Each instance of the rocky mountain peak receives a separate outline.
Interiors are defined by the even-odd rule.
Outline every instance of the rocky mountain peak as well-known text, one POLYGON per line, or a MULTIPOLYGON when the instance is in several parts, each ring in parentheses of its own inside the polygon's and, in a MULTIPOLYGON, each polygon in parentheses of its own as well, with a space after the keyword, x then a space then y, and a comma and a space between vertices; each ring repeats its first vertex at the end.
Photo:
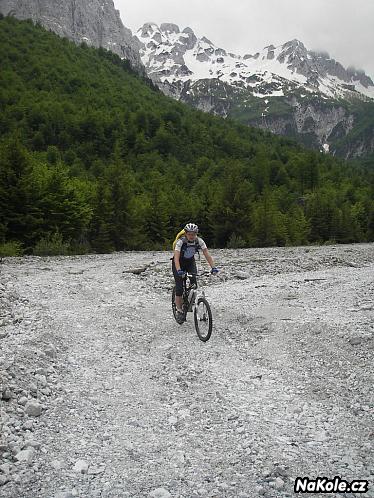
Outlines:
POLYGON ((159 32, 159 28, 157 24, 150 22, 146 23, 138 30, 138 35, 142 37, 142 38, 151 37, 155 32, 159 32))
POLYGON ((176 24, 170 23, 163 23, 160 25, 160 29, 162 32, 169 33, 173 33, 177 34, 180 33, 180 29, 179 28, 176 24))
POLYGON ((183 29, 183 33, 192 34, 194 34, 194 31, 189 27, 187 27, 183 29))

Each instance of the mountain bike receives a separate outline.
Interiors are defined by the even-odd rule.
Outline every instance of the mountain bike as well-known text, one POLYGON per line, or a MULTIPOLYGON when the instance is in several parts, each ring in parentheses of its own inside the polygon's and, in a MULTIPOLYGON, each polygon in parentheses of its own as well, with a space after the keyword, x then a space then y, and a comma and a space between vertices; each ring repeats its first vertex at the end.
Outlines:
POLYGON ((175 285, 172 292, 172 308, 174 317, 178 324, 182 324, 186 321, 188 312, 192 312, 194 316, 195 329, 200 340, 204 342, 208 341, 211 336, 213 324, 211 308, 206 298, 203 289, 199 295, 198 293, 197 279, 195 283, 191 283, 191 277, 200 277, 204 275, 210 275, 210 271, 205 271, 199 274, 195 273, 186 273, 183 279, 183 286, 182 303, 183 317, 179 320, 177 317, 177 312, 175 300, 176 292, 175 285))

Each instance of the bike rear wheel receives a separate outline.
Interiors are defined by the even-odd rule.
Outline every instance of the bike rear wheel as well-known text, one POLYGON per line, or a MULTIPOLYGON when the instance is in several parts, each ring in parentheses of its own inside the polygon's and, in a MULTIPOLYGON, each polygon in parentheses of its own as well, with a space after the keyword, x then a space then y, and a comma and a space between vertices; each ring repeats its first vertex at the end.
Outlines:
POLYGON ((194 310, 194 318, 195 328, 198 336, 201 341, 205 342, 209 340, 211 336, 213 324, 212 315, 211 309, 209 304, 204 297, 200 297, 197 301, 194 310))

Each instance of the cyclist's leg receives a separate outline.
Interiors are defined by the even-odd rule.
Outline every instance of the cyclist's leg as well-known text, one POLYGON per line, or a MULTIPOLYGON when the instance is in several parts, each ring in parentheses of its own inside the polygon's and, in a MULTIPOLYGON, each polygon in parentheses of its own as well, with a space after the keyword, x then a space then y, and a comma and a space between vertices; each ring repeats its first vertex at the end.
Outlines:
MULTIPOLYGON (((197 272, 197 267, 196 262, 194 258, 192 258, 192 259, 187 270, 189 273, 196 274, 197 272)), ((191 277, 190 281, 191 283, 196 285, 197 284, 197 280, 196 277, 191 277)))
POLYGON ((182 303, 183 287, 183 283, 182 279, 177 273, 174 261, 174 259, 173 258, 172 265, 172 269, 174 277, 176 289, 176 294, 175 301, 177 309, 177 311, 182 312, 182 303))

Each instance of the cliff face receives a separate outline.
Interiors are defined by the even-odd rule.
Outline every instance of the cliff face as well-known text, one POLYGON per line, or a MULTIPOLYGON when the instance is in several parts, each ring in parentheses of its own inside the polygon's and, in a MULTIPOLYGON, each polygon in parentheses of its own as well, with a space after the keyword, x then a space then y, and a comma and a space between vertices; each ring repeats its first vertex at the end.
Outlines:
POLYGON ((121 57, 129 60, 134 69, 143 71, 143 66, 139 57, 140 44, 136 37, 132 35, 131 31, 123 25, 119 13, 115 8, 112 0, 0 0, 0 12, 4 15, 13 15, 19 19, 31 19, 36 22, 40 22, 44 27, 63 37, 67 37, 77 43, 85 42, 89 45, 105 48, 112 51, 121 57))

